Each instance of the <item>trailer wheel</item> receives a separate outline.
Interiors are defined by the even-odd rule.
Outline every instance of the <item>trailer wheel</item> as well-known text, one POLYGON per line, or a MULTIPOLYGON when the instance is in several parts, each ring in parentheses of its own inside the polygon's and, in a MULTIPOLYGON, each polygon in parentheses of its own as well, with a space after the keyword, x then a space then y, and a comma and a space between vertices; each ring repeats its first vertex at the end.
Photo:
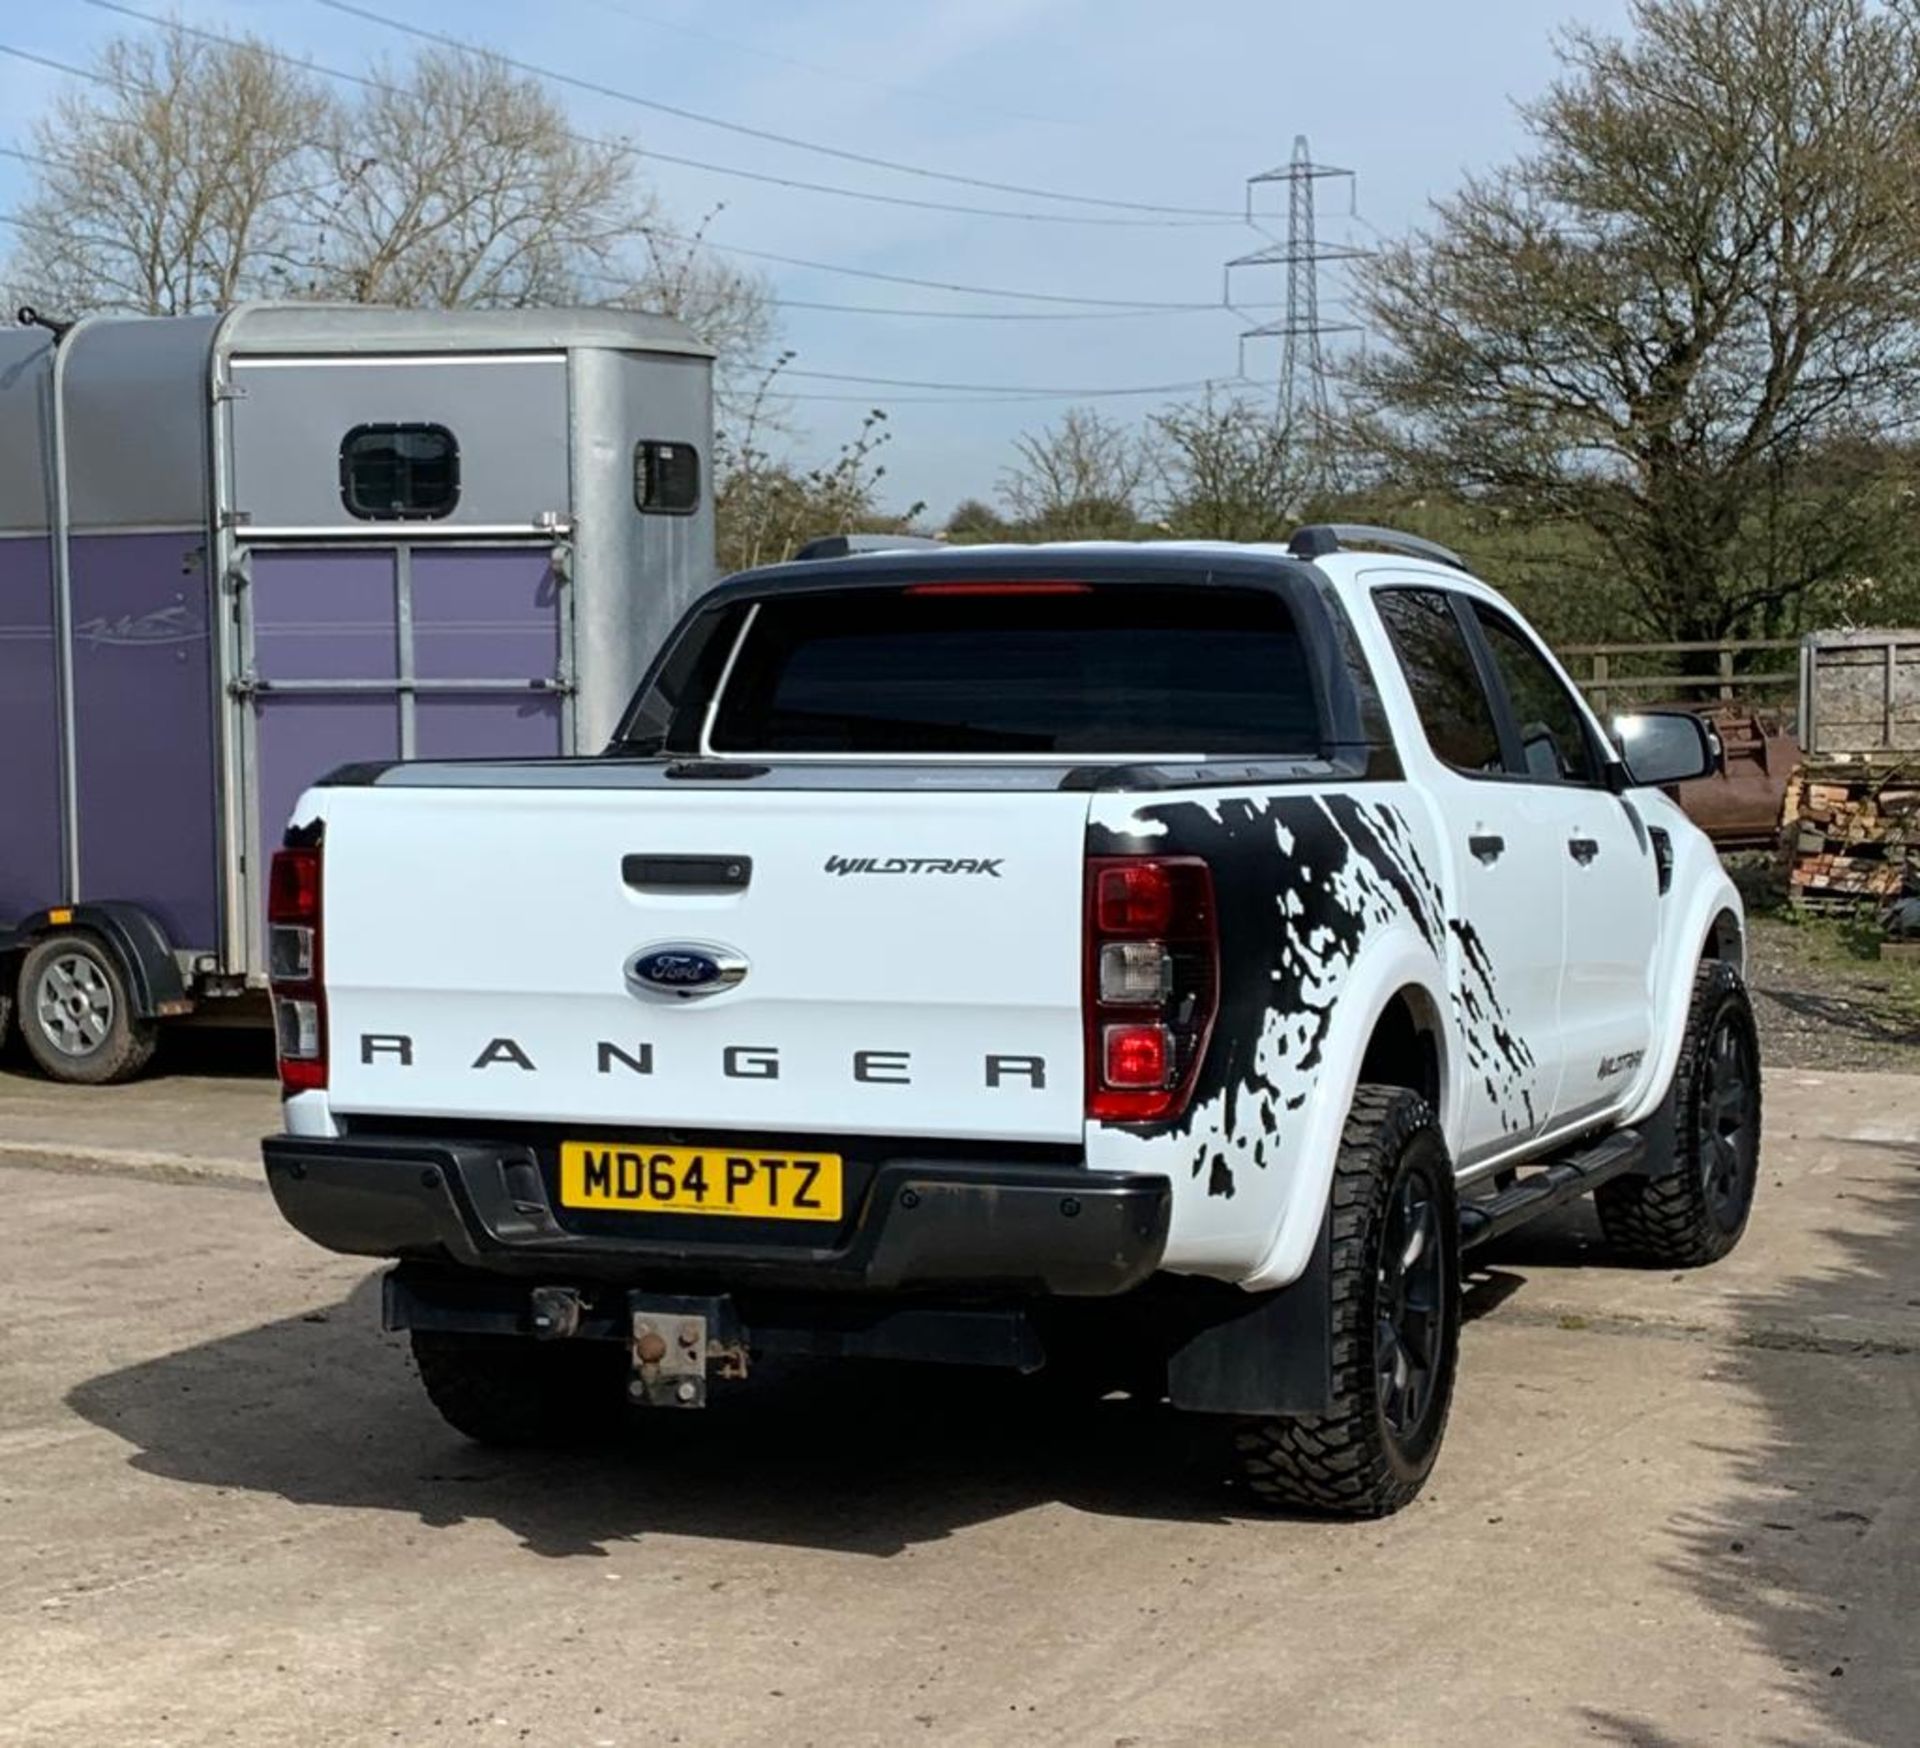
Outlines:
POLYGON ((69 933, 52 936, 36 943, 24 956, 18 987, 19 1018, 24 1041, 36 1064, 52 1079, 75 1084, 100 1085, 132 1079, 148 1065, 157 1043, 157 1025, 134 1014, 125 974, 114 955, 90 936, 69 933))

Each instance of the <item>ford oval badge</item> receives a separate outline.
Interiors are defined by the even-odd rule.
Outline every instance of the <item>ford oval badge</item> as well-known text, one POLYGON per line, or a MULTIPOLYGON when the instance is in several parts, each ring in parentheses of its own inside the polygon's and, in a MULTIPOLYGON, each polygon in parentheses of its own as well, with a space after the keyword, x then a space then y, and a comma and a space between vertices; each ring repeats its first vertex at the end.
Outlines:
POLYGON ((632 956, 626 964, 626 983, 632 993, 688 999, 714 994, 738 985, 748 972, 748 960, 735 950, 718 944, 695 942, 666 942, 647 946, 632 956))

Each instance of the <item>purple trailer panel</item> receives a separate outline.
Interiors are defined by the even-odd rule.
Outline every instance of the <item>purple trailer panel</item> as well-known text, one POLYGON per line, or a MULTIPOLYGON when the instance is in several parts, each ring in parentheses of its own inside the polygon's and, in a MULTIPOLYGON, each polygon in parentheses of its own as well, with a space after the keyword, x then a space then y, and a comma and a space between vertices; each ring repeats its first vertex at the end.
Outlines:
POLYGON ((343 762, 397 758, 399 751, 399 702, 393 690, 273 693, 273 681, 395 681, 399 670, 393 552, 338 549, 329 551, 263 551, 253 554, 251 586, 255 674, 270 687, 255 698, 256 763, 261 869, 280 842, 299 793, 343 762))
MULTIPOLYGON (((298 795, 318 777, 343 763, 394 759, 401 755, 402 672, 423 680, 552 681, 559 667, 561 595, 544 545, 522 549, 444 548, 409 552, 411 650, 403 653, 396 555, 392 549, 262 550, 253 553, 251 593, 255 674, 266 686, 255 699, 256 774, 262 861, 278 846, 298 795), (275 692, 275 682, 300 682, 308 689, 275 692)), ((561 738, 560 698, 554 692, 419 692, 414 699, 414 753, 421 757, 515 757, 557 753, 561 738)))
POLYGON ((70 542, 80 898, 137 901, 161 922, 177 947, 206 950, 218 945, 214 725, 204 548, 194 534, 80 535, 70 542))
MULTIPOLYGON (((523 681, 554 679, 560 660, 560 591, 546 549, 416 550, 411 556, 411 592, 415 673, 421 679, 523 681)), ((561 751, 560 699, 557 694, 429 693, 419 695, 415 721, 416 755, 424 758, 550 756, 561 751)))
POLYGON ((45 536, 0 539, 0 925, 61 899, 57 685, 54 651, 51 543, 45 536))
POLYGON ((252 554, 251 585, 255 669, 259 678, 270 680, 394 680, 399 672, 393 551, 343 548, 331 550, 265 550, 252 554))

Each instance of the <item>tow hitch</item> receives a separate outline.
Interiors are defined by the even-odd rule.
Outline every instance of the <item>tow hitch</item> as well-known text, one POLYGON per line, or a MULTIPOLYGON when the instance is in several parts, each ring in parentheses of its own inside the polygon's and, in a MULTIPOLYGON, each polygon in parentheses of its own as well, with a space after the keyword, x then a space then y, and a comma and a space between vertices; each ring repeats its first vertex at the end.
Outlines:
POLYGON ((628 1394, 634 1402, 653 1407, 692 1409, 706 1406, 709 1377, 732 1381, 744 1379, 748 1372, 748 1346, 728 1298, 628 1295, 632 1373, 628 1394))

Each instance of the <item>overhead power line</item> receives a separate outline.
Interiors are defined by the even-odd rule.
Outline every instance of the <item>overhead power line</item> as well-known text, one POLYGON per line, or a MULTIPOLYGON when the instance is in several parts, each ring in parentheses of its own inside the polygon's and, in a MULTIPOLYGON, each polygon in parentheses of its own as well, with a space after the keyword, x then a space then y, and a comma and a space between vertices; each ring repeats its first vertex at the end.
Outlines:
POLYGON ((799 402, 872 405, 882 400, 886 408, 910 405, 924 405, 950 408, 1018 404, 1056 404, 1064 400, 1156 396, 1201 393, 1214 388, 1256 386, 1251 379, 1233 376, 1198 379, 1188 383, 1086 391, 1037 391, 981 394, 964 397, 920 393, 873 395, 780 390, 771 390, 774 398, 799 402))
POLYGON ((0 45, 0 51, 16 58, 67 74, 104 83, 102 76, 83 68, 36 53, 8 45, 0 45))
MULTIPOLYGON (((1186 393, 1206 386, 1209 379, 1145 385, 1076 387, 1071 388, 1036 385, 981 384, 891 378, 783 367, 776 373, 781 377, 920 391, 938 391, 954 395, 1057 399, 1086 399, 1186 393)), ((951 404, 968 404, 963 400, 951 404)))
POLYGON ((925 85, 907 86, 838 67, 829 66, 755 44, 701 30, 648 9, 644 10, 620 0, 595 0, 602 10, 645 26, 794 69, 808 74, 903 97, 917 104, 929 104, 961 112, 989 115, 1016 121, 1081 129, 1094 127, 1092 123, 1069 116, 1043 114, 961 96, 925 85))
MULTIPOLYGON (((955 294, 1066 306, 1060 309, 960 311, 841 304, 823 300, 776 298, 784 307, 828 313, 907 319, 990 321, 1122 320, 1151 316, 1232 313, 1233 306, 1217 302, 1114 299, 976 285, 887 272, 715 242, 708 237, 650 227, 650 235, 688 247, 703 247, 748 259, 955 294)), ((0 52, 97 84, 114 85, 105 74, 0 42, 0 52)), ((399 88, 371 77, 311 63, 260 45, 271 58, 367 88, 398 94, 399 88)), ((114 0, 89 0, 90 4, 149 24, 167 23, 114 0)), ((178 24, 186 33, 230 47, 238 46, 236 40, 196 26, 178 24)), ((48 168, 55 167, 46 157, 0 145, 5 155, 48 168)), ((584 276, 608 286, 624 287, 631 283, 625 276, 593 272, 584 276)), ((40 228, 16 217, 5 220, 23 228, 40 228)), ((574 135, 595 144, 614 143, 574 135)), ((624 148, 646 157, 640 148, 624 148)))
MULTIPOLYGON (((1205 209, 1091 196, 979 178, 836 147, 694 111, 488 49, 479 50, 493 58, 530 75, 635 106, 762 141, 904 175, 995 192, 1109 209, 1191 218, 1244 221, 1246 214, 1228 209, 1205 209)), ((406 22, 346 0, 315 0, 315 5, 442 46, 473 53, 476 46, 451 35, 406 22)))
POLYGON ((931 309, 914 306, 875 306, 789 298, 776 294, 776 301, 786 309, 881 317, 937 320, 1055 322, 1126 320, 1136 318, 1160 318, 1170 315, 1233 314, 1238 310, 1279 306, 1273 305, 1244 305, 1198 304, 1184 308, 1135 308, 1056 311, 988 311, 931 309))
MULTIPOLYGON (((617 150, 640 161, 651 161, 775 187, 888 206, 1020 222, 1087 225, 1099 227, 1207 228, 1246 223, 1244 217, 1119 217, 1104 215, 1037 213, 863 190, 727 165, 565 129, 565 137, 590 148, 617 150)), ((240 40, 216 31, 140 10, 116 0, 86 0, 96 8, 157 27, 178 29, 188 35, 230 47, 241 47, 240 40)), ((403 94, 399 88, 366 75, 326 65, 258 44, 262 52, 285 65, 311 70, 329 78, 390 94, 403 94)), ((80 69, 20 52, 23 57, 85 77, 91 76, 80 69)))
MULTIPOLYGON (((891 273, 716 242, 707 237, 649 225, 640 233, 689 247, 706 248, 744 258, 875 281, 959 294, 1135 314, 1208 311, 1228 307, 1218 302, 1117 299, 983 286, 891 273)), ((67 65, 0 42, 0 53, 44 64, 96 83, 111 85, 112 81, 97 72, 67 65)), ((351 73, 331 72, 333 76, 388 90, 394 89, 351 73)), ((88 0, 92 4, 136 16, 143 16, 111 0, 88 0)), ((589 275, 608 283, 616 283, 612 275, 589 275)))
POLYGON ((1044 303, 1076 305, 1127 311, 1134 313, 1209 310, 1227 307, 1219 302, 1184 302, 1105 298, 980 286, 849 266, 734 245, 649 226, 648 231, 669 241, 698 245, 750 259, 888 283, 951 292, 1044 303))

